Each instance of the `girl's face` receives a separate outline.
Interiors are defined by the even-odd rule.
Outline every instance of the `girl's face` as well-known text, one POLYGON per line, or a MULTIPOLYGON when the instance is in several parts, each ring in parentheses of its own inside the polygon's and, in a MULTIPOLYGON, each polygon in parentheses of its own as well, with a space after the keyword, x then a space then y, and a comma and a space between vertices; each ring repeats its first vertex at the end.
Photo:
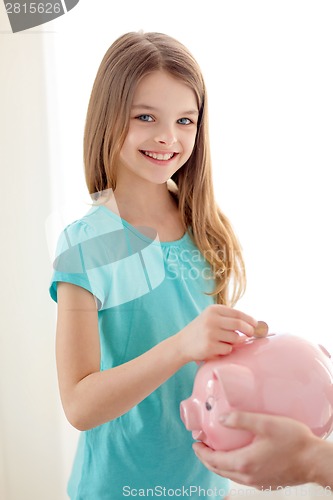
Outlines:
POLYGON ((117 183, 122 177, 132 181, 139 178, 157 184, 165 183, 189 158, 192 152, 196 138, 198 115, 198 107, 194 91, 181 81, 162 71, 156 71, 142 78, 135 91, 130 115, 129 130, 120 153, 121 167, 117 173, 117 183))

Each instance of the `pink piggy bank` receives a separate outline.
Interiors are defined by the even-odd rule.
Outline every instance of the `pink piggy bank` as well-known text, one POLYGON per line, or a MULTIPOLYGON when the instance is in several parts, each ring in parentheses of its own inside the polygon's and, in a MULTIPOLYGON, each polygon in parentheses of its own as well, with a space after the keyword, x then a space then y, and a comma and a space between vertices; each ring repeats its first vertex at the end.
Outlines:
POLYGON ((327 437, 333 428, 333 366, 328 352, 324 348, 299 337, 288 334, 271 334, 264 338, 250 339, 234 348, 230 354, 218 360, 207 361, 200 366, 196 375, 192 396, 180 403, 181 417, 187 429, 191 431, 194 439, 202 441, 213 449, 226 451, 238 448, 250 443, 254 437, 249 431, 224 428, 218 420, 220 415, 234 409, 276 415, 281 415, 296 419, 308 425, 314 434, 320 437, 327 437))

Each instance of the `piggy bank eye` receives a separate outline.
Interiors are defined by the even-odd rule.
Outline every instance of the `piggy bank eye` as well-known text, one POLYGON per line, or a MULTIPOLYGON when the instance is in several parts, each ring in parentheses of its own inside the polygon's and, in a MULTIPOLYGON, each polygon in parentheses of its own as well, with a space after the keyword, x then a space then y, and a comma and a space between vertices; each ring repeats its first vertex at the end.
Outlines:
POLYGON ((214 399, 213 397, 209 397, 205 403, 205 406, 208 411, 211 411, 213 407, 214 403, 214 399))

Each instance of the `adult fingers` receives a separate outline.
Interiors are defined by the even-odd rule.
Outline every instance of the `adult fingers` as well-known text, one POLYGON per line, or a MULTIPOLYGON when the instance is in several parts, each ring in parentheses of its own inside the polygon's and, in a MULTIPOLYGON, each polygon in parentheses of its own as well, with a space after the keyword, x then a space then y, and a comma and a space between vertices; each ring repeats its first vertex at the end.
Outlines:
POLYGON ((223 453, 221 459, 221 453, 215 451, 208 447, 204 444, 200 442, 197 442, 192 445, 192 447, 196 455, 205 466, 210 470, 216 472, 222 470, 224 467, 223 453))
POLYGON ((250 431, 256 435, 265 435, 269 433, 271 429, 274 422, 278 417, 274 416, 247 412, 234 411, 228 414, 220 416, 219 420, 222 425, 228 427, 237 428, 250 431))
POLYGON ((239 479, 239 472, 236 472, 237 466, 237 450, 233 451, 225 452, 215 451, 211 449, 202 443, 197 442, 192 445, 194 451, 196 455, 203 464, 210 470, 215 473, 227 478, 233 479, 237 476, 239 479))

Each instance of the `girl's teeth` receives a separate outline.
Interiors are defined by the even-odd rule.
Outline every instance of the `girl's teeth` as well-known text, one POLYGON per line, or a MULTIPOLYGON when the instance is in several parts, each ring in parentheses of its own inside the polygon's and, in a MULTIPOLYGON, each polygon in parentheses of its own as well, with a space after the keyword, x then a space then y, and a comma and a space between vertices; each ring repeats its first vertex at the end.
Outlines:
POLYGON ((144 154, 154 159, 159 160, 167 160, 171 159, 174 155, 174 153, 162 154, 158 154, 145 151, 144 154))

